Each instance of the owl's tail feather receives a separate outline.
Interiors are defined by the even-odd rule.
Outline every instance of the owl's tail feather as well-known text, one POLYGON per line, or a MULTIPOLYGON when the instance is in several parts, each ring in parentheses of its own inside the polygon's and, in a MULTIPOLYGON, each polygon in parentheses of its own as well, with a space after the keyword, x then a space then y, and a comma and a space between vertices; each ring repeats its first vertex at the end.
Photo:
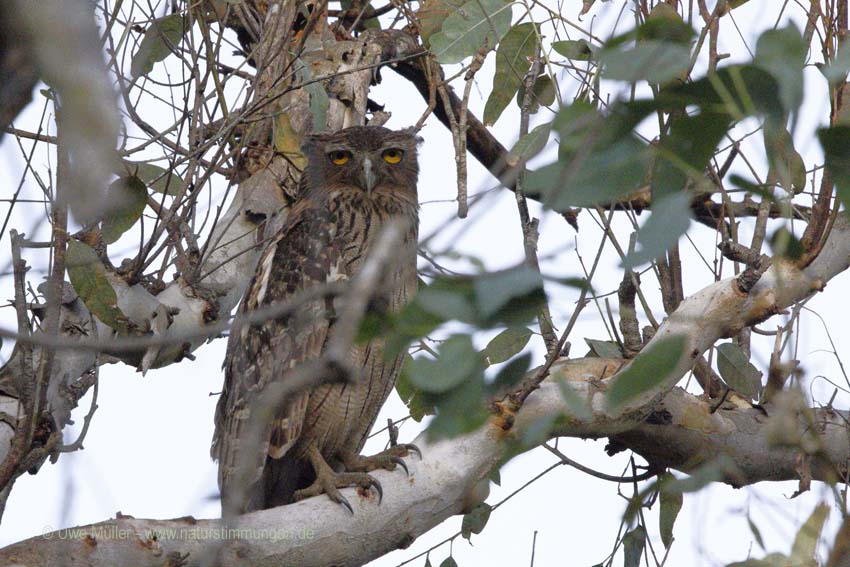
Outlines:
POLYGON ((246 511, 262 510, 288 504, 293 502, 293 495, 295 491, 311 484, 314 479, 312 468, 308 463, 285 456, 279 459, 267 457, 261 480, 256 485, 250 496, 246 511))

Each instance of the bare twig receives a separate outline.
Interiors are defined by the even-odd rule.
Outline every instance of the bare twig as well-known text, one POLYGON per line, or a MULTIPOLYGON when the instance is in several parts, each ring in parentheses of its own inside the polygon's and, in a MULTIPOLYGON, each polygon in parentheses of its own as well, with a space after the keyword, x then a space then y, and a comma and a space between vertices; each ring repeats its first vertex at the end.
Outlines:
MULTIPOLYGON (((538 231, 539 221, 530 217, 524 190, 523 177, 521 173, 515 183, 515 196, 520 217, 526 263, 536 272, 540 273, 539 261, 537 255, 538 231)), ((529 131, 530 111, 534 98, 533 89, 541 68, 539 45, 536 46, 534 59, 530 68, 523 80, 523 96, 521 108, 520 129, 520 137, 527 135, 529 131)), ((548 305, 544 303, 541 307, 538 316, 538 324, 548 352, 559 354, 558 339, 555 332, 550 311, 548 305)), ((521 172, 525 167, 525 163, 521 160, 516 169, 521 172)))

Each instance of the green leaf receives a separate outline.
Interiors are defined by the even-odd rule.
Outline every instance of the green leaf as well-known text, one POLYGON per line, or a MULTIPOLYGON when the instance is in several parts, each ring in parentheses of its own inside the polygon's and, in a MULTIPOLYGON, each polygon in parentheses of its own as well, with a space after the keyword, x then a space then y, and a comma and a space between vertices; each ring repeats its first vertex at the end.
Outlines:
POLYGON ((436 405, 436 414, 428 426, 427 435, 429 441, 450 438, 476 430, 487 421, 489 414, 485 407, 483 374, 480 369, 476 373, 472 374, 457 387, 448 393, 442 394, 428 394, 427 399, 436 405))
POLYGON ((550 276, 548 276, 549 281, 569 287, 576 288, 579 292, 586 289, 591 290, 594 288, 589 285, 587 279, 580 277, 569 277, 561 278, 550 276))
POLYGON ((494 467, 489 474, 489 478, 491 482, 498 486, 501 486, 500 472, 498 467, 494 467))
POLYGON ((561 397, 565 403, 569 411, 570 416, 580 421, 589 421, 592 417, 592 413, 587 399, 579 395, 568 380, 558 377, 557 380, 561 397))
POLYGON ((736 562, 728 564, 726 567, 788 567, 792 565, 795 567, 803 567, 802 565, 798 566, 789 563, 789 558, 782 554, 778 553, 772 553, 761 559, 752 558, 741 562, 736 562))
POLYGON ((147 192, 145 184, 137 177, 133 176, 118 179, 110 184, 106 195, 109 200, 109 206, 102 224, 102 234, 104 241, 108 244, 114 243, 141 218, 147 203, 147 192))
POLYGON ((408 353, 405 353, 403 357, 402 366, 395 387, 396 391, 403 402, 407 404, 413 396, 417 390, 410 380, 410 368, 414 360, 412 356, 408 353))
POLYGON ((153 68, 154 64, 163 60, 181 43, 184 34, 188 31, 184 17, 180 14, 172 14, 153 21, 146 31, 138 49, 133 55, 131 65, 131 76, 134 80, 149 73, 153 68))
POLYGON ((437 316, 444 321, 455 319, 463 321, 474 321, 476 317, 475 307, 471 303, 463 289, 455 290, 438 286, 429 286, 419 292, 415 299, 424 310, 437 316))
POLYGON ((681 192, 653 201, 652 213, 646 223, 638 230, 637 237, 638 248, 624 258, 623 264, 625 268, 629 269, 658 257, 677 244, 680 237, 687 232, 691 219, 691 213, 690 202, 692 197, 689 193, 681 192))
POLYGON ((557 41, 552 43, 552 48, 559 54, 572 60, 588 61, 593 59, 595 50, 590 43, 583 39, 573 40, 557 41))
POLYGON ((465 58, 472 55, 481 48, 492 49, 509 30, 511 21, 511 4, 501 0, 471 0, 455 10, 444 20, 440 32, 433 34, 429 40, 432 54, 436 57, 437 61, 444 64, 459 63, 465 58))
MULTIPOLYGON (((586 101, 580 100, 568 106, 561 107, 553 124, 560 137, 560 152, 564 155, 572 155, 579 151, 584 150, 596 143, 604 128, 605 118, 594 105, 586 101)), ((617 140, 605 140, 606 144, 617 140)))
POLYGON ((646 531, 644 527, 640 525, 634 529, 625 534, 623 539, 624 557, 624 567, 639 567, 645 544, 646 538, 646 531))
POLYGON ((105 324, 119 332, 125 333, 129 331, 129 321, 117 304, 117 295, 107 279, 106 270, 94 249, 85 244, 70 238, 66 255, 66 265, 70 281, 81 300, 92 313, 105 324))
POLYGON ((464 4, 464 0, 426 0, 423 6, 418 10, 417 14, 420 31, 420 35, 422 38, 425 46, 429 46, 430 37, 435 33, 439 32, 445 19, 464 4))
POLYGON ((818 137, 824 150, 825 158, 825 166, 833 182, 836 186, 838 198, 844 206, 844 213, 850 216, 850 125, 842 125, 829 128, 822 128, 818 130, 818 137))
POLYGON ((601 148, 595 148, 585 154, 579 153, 575 156, 571 156, 527 174, 526 185, 530 192, 540 192, 547 206, 558 211, 574 207, 589 207, 594 205, 614 202, 639 188, 643 181, 650 162, 650 154, 646 145, 630 137, 601 148))
POLYGON ((808 47, 794 23, 789 22, 786 28, 766 30, 759 38, 756 47, 756 53, 753 61, 755 65, 763 69, 772 75, 779 85, 781 103, 787 112, 795 112, 802 102, 804 85, 803 71, 808 47))
POLYGON ((531 353, 526 353, 510 362, 500 369, 491 385, 490 390, 497 393, 506 391, 521 381, 528 372, 531 362, 531 353))
POLYGON ((764 140, 766 153, 770 167, 768 174, 768 182, 778 184, 785 188, 789 193, 798 194, 804 190, 806 185, 806 171, 805 164, 799 152, 795 149, 792 137, 783 125, 778 125, 771 121, 766 121, 764 128, 764 140))
POLYGON ((739 475, 737 467, 730 457, 724 455, 720 455, 691 471, 689 476, 680 479, 670 476, 664 484, 664 490, 670 492, 689 493, 698 491, 713 482, 719 482, 727 478, 734 478, 739 475))
MULTIPOLYGON (((380 337, 388 333, 392 327, 392 318, 382 309, 376 309, 372 310, 367 310, 364 314, 360 322, 355 339, 355 343, 361 345, 365 345, 375 338, 380 337)), ((387 356, 386 360, 390 360, 394 356, 387 356)))
POLYGON ((820 502, 815 508, 810 516, 797 533, 791 551, 789 564, 795 567, 800 567, 818 564, 816 553, 817 544, 825 521, 829 515, 830 509, 829 505, 820 502))
POLYGON ((679 76, 687 70, 690 64, 690 52, 688 47, 675 43, 663 41, 650 40, 637 43, 632 49, 603 49, 600 55, 600 59, 604 66, 603 78, 611 80, 620 80, 630 82, 646 80, 652 83, 662 83, 679 76))
POLYGON ((593 355, 591 356, 602 358, 622 358, 622 353, 619 346, 616 342, 585 338, 585 342, 591 350, 588 356, 593 355))
POLYGON ((545 298, 542 286, 542 279, 538 273, 523 265, 517 268, 471 276, 437 277, 428 285, 420 289, 412 302, 393 318, 392 334, 388 335, 388 347, 392 356, 402 350, 411 340, 425 336, 444 322, 454 320, 484 328, 498 325, 511 326, 520 326, 526 323, 535 315, 540 304, 545 298))
POLYGON ((596 0, 582 0, 582 8, 578 16, 582 16, 589 12, 596 0))
POLYGON ((760 546, 762 550, 766 550, 765 549, 763 538, 759 529, 750 517, 748 511, 747 518, 748 525, 755 539, 756 543, 760 546))
POLYGON ((463 538, 470 540, 472 534, 477 534, 481 533, 486 525, 492 511, 492 507, 484 501, 476 506, 473 510, 463 516, 461 532, 463 538))
MULTIPOLYGON (((363 18, 360 22, 366 29, 380 29, 380 23, 378 18, 363 18)), ((353 0, 340 0, 342 10, 350 10, 355 5, 353 0)), ((371 2, 366 2, 365 6, 358 4, 358 10, 364 10, 374 8, 371 2)))
POLYGON ((531 330, 525 327, 510 327, 501 332, 490 341, 482 352, 482 356, 488 364, 492 365, 504 362, 520 352, 526 345, 533 334, 531 330))
POLYGON ((408 407, 411 418, 420 423, 424 417, 429 415, 433 415, 436 413, 436 409, 432 402, 429 401, 427 395, 422 392, 417 391, 411 399, 408 407))
MULTIPOLYGON (((549 107, 553 105, 556 99, 557 93, 554 83, 549 75, 541 75, 536 79, 532 89, 532 96, 530 100, 529 113, 534 114, 538 112, 541 106, 549 107)), ((525 90, 524 86, 520 86, 516 93, 515 101, 519 109, 522 109, 525 94, 525 90)))
POLYGON ((676 9, 665 3, 658 3, 651 11, 646 21, 636 31, 636 36, 639 41, 653 40, 673 42, 687 46, 695 34, 693 28, 686 23, 676 9))
POLYGON ((440 567, 458 567, 458 565, 454 558, 450 556, 450 557, 446 558, 440 565, 440 567))
POLYGON ((791 261, 797 261, 802 257, 805 251, 803 246, 799 239, 789 230, 783 226, 771 234, 769 241, 774 255, 783 257, 791 261))
POLYGON ((680 109, 684 105, 699 105, 703 112, 728 115, 736 121, 751 115, 760 114, 775 122, 783 122, 785 118, 785 110, 781 102, 779 85, 772 75, 763 69, 753 65, 729 65, 699 80, 664 89, 655 99, 655 104, 660 108, 680 109))
POLYGON ((552 123, 545 123, 537 126, 525 135, 521 137, 511 150, 506 160, 507 164, 511 167, 515 167, 531 159, 545 148, 548 141, 550 132, 552 127, 552 123))
POLYGON ((845 81, 847 77, 847 73, 850 72, 850 40, 845 39, 840 43, 837 54, 829 65, 821 68, 822 72, 832 87, 839 85, 845 81))
POLYGON ((538 292, 542 293, 543 281, 541 275, 537 271, 526 266, 518 268, 485 274, 476 278, 474 284, 476 303, 480 314, 486 318, 493 316, 500 310, 508 305, 511 300, 520 299, 538 292))
POLYGON ((552 126, 560 134, 559 157, 557 162, 528 173, 525 178, 528 194, 541 194, 542 200, 550 207, 557 210, 574 207, 584 207, 615 202, 645 185, 648 169, 651 163, 651 152, 647 145, 635 138, 633 130, 656 106, 648 100, 624 104, 614 104, 606 115, 600 114, 593 105, 586 102, 577 102, 560 110, 552 126))
POLYGON ((609 409, 616 410, 666 381, 670 375, 676 368, 683 355, 687 342, 685 337, 680 335, 672 335, 653 342, 643 351, 615 378, 606 395, 606 399, 609 409))
POLYGON ((652 192, 653 200, 679 193, 685 189, 689 178, 699 179, 704 177, 704 172, 718 145, 730 128, 732 120, 730 114, 710 112, 705 110, 695 115, 679 115, 671 119, 670 133, 663 137, 656 149, 656 159, 652 175, 652 192))
POLYGON ((761 379, 762 373, 751 364, 742 350, 736 343, 728 342, 717 346, 718 357, 717 361, 719 373, 728 386, 744 396, 756 400, 762 388, 761 379))
POLYGON ((387 343, 386 354, 390 359, 398 354, 406 351, 411 341, 425 336, 443 323, 442 319, 425 310, 415 298, 412 302, 407 305, 396 315, 391 317, 391 326, 392 332, 386 336, 387 343))
POLYGON ((422 391, 430 393, 444 393, 455 388, 471 376, 479 366, 479 359, 478 354, 474 347, 470 336, 465 334, 458 334, 450 337, 441 344, 438 350, 439 356, 435 359, 421 357, 413 360, 410 367, 410 375, 411 383, 422 391))
POLYGON ((523 432, 521 438, 521 445, 528 448, 536 447, 542 444, 552 437, 552 432, 561 416, 559 413, 551 413, 537 418, 532 421, 523 432))
POLYGON ((414 360, 410 353, 405 353, 404 360, 395 388, 399 396, 407 406, 411 416, 415 421, 420 422, 427 415, 433 415, 435 412, 435 407, 426 394, 412 383, 410 376, 411 370, 414 360))
POLYGON ((177 174, 173 169, 167 169, 151 163, 124 161, 123 164, 124 174, 137 177, 143 181, 148 188, 159 193, 171 196, 176 196, 180 191, 184 184, 182 177, 177 174))
POLYGON ((729 178, 730 183, 734 186, 754 194, 759 195, 772 201, 773 197, 772 193, 767 185, 754 183, 739 175, 730 173, 729 178))
POLYGON ((537 38, 537 32, 533 23, 522 23, 510 29, 499 44, 496 54, 496 68, 493 80, 493 87, 485 105, 483 116, 485 125, 493 125, 498 119, 510 101, 517 89, 521 87, 523 79, 531 66, 530 58, 534 55, 537 38))
POLYGON ((666 549, 670 547, 673 541, 673 529, 675 522, 683 504, 683 494, 678 491, 669 491, 664 489, 665 483, 674 478, 670 473, 665 473, 659 477, 660 494, 659 495, 660 503, 659 526, 660 534, 662 542, 666 549))

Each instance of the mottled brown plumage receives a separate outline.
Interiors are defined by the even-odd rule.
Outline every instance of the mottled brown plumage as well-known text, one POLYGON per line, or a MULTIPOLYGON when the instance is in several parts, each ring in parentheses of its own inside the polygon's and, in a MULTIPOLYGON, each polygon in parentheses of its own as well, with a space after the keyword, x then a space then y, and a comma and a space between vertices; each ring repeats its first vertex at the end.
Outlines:
MULTIPOLYGON (((249 423, 257 417, 258 400, 270 395, 269 385, 283 383, 306 365, 322 358, 344 296, 303 302, 290 316, 246 327, 231 334, 224 366, 226 381, 216 411, 212 455, 219 460, 219 483, 224 513, 236 513, 275 506, 325 491, 334 500, 345 503, 336 488, 349 485, 376 486, 367 472, 380 467, 392 469, 408 449, 403 445, 372 458, 359 455, 380 408, 394 385, 400 369, 401 355, 386 361, 382 338, 351 347, 347 360, 356 375, 349 381, 328 383, 287 397, 282 407, 273 408, 274 414, 261 421, 260 439, 251 439, 249 423)), ((355 278, 383 224, 394 217, 406 220, 409 227, 404 244, 392 260, 391 276, 382 285, 378 302, 397 312, 417 289, 416 248, 418 219, 416 137, 409 131, 395 132, 381 127, 353 127, 336 133, 311 136, 302 149, 309 160, 301 181, 301 196, 283 226, 264 251, 239 313, 290 300, 314 286, 355 278)))

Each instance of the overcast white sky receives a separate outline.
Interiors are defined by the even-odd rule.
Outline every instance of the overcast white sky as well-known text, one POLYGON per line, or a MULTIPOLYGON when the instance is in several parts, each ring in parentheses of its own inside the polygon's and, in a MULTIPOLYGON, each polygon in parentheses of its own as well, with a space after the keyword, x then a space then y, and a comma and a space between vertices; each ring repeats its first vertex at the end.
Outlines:
MULTIPOLYGON (((144 378, 125 365, 101 368, 98 408, 82 452, 63 455, 55 465, 46 464, 37 475, 20 477, 9 500, 0 534, 0 546, 58 528, 97 522, 120 512, 138 517, 218 516, 214 465, 208 457, 215 397, 209 395, 220 390, 225 341, 218 340, 195 351, 197 359, 150 372, 144 378)), ((557 467, 493 513, 487 528, 470 543, 456 539, 452 552, 459 564, 529 564, 534 531, 537 535, 535 565, 594 565, 610 554, 626 503, 613 483, 597 480, 568 467, 557 467)), ((720 484, 686 497, 667 564, 718 565, 762 554, 747 525, 747 512, 760 529, 768 551, 788 551, 796 529, 828 491, 817 482, 810 492, 790 501, 796 483, 774 483, 738 490, 720 484)), ((482 258, 490 269, 516 264, 522 257, 519 222, 513 195, 504 189, 484 203, 488 210, 455 238, 463 223, 457 222, 440 242, 482 258)), ((797 354, 806 368, 808 384, 817 375, 843 381, 824 330, 828 327, 837 346, 847 345, 846 317, 834 302, 850 293, 847 275, 842 275, 808 305, 825 320, 804 314, 797 354)), ((542 218, 541 256, 547 256, 543 271, 571 276, 582 275, 573 248, 577 245, 586 261, 593 258, 600 232, 587 214, 581 214, 578 236, 562 219, 532 204, 532 214, 542 218)), ((446 129, 432 116, 422 132, 420 201, 453 200, 455 176, 451 139, 446 129)), ((749 59, 742 38, 753 51, 758 33, 774 24, 779 2, 752 0, 734 13, 741 35, 724 18, 720 51, 732 52, 734 61, 749 59)), ((384 81, 371 95, 393 113, 390 128, 415 124, 425 105, 412 87, 388 69, 383 71, 384 81)), ((496 504, 556 461, 550 453, 541 448, 518 457, 501 469, 502 487, 492 485, 488 503, 496 504)), ((624 472, 626 455, 608 458, 603 451, 605 442, 563 439, 559 448, 575 460, 612 475, 624 472)), ((371 564, 382 567, 395 566, 460 530, 460 517, 453 518, 422 537, 408 549, 397 551, 371 564)), ((17 186, 24 170, 16 141, 7 135, 0 146, 0 186, 5 199, 17 186)), ((808 96, 800 131, 808 132, 828 114, 823 81, 813 67, 807 71, 808 96)), ((589 306, 572 336, 573 356, 585 353, 582 337, 607 339, 598 311, 589 306)), ((693 247, 682 239, 682 257, 687 260, 685 290, 687 295, 710 283, 710 271, 693 258, 693 247)), ((423 204, 421 234, 427 235, 454 211, 454 202, 423 204)), ((569 289, 551 288, 551 306, 556 322, 562 325, 570 315, 577 294, 569 289)), ((31 234, 43 213, 40 205, 17 205, 10 226, 31 234)), ((512 103, 492 132, 508 147, 517 139, 518 112, 512 103)), ((602 292, 615 288, 619 280, 618 259, 610 249, 603 257, 604 275, 595 281, 602 292)), ((480 116, 491 82, 493 56, 479 75, 479 90, 474 89, 470 109, 480 116)), ((470 157, 470 191, 492 188, 496 181, 470 157)), ((601 16, 593 29, 599 36, 621 7, 620 1, 598 5, 592 13, 601 16)), ((688 236, 712 259, 714 234, 694 224, 688 236)), ((797 146, 809 166, 820 162, 817 143, 807 134, 797 146)), ((394 393, 377 423, 404 416, 407 410, 394 393)), ((27 109, 15 125, 27 129, 38 121, 41 111, 38 101, 27 109)), ((85 397, 75 415, 78 425, 66 428, 66 439, 74 439, 91 400, 85 397)), ((663 553, 657 530, 657 508, 646 517, 659 558, 663 553)), ((413 440, 421 427, 410 420, 401 429, 401 441, 413 440)), ((581 2, 565 2, 561 11, 576 22, 581 2)), ((816 380, 816 399, 827 400, 833 387, 816 380)), ((0 326, 14 328, 14 313, 0 308, 0 326)), ((450 553, 447 544, 430 554, 435 567, 450 553)), ((12 297, 11 277, 0 275, 3 298, 12 297)), ((754 362, 764 369, 769 350, 759 348, 754 362)), ((383 435, 366 447, 366 453, 380 450, 385 442, 383 435)), ((28 198, 38 198, 36 185, 28 178, 25 189, 28 198)), ((8 234, 0 242, 1 257, 8 258, 8 234)), ((633 21, 627 11, 619 30, 628 29, 633 21)), ((534 121, 550 121, 553 115, 543 110, 534 121)), ((763 149, 754 141, 751 156, 763 156, 763 149)), ((37 268, 31 279, 37 283, 39 258, 28 258, 37 268)), ((645 286, 650 296, 657 296, 652 281, 645 286)), ((9 203, 0 202, 0 214, 5 215, 9 203)), ((538 361, 542 361, 542 347, 534 346, 538 361)), ((2 354, 7 357, 11 345, 4 344, 2 354)), ((37 170, 47 176, 44 160, 37 170)), ((423 557, 411 564, 424 565, 423 557)))

